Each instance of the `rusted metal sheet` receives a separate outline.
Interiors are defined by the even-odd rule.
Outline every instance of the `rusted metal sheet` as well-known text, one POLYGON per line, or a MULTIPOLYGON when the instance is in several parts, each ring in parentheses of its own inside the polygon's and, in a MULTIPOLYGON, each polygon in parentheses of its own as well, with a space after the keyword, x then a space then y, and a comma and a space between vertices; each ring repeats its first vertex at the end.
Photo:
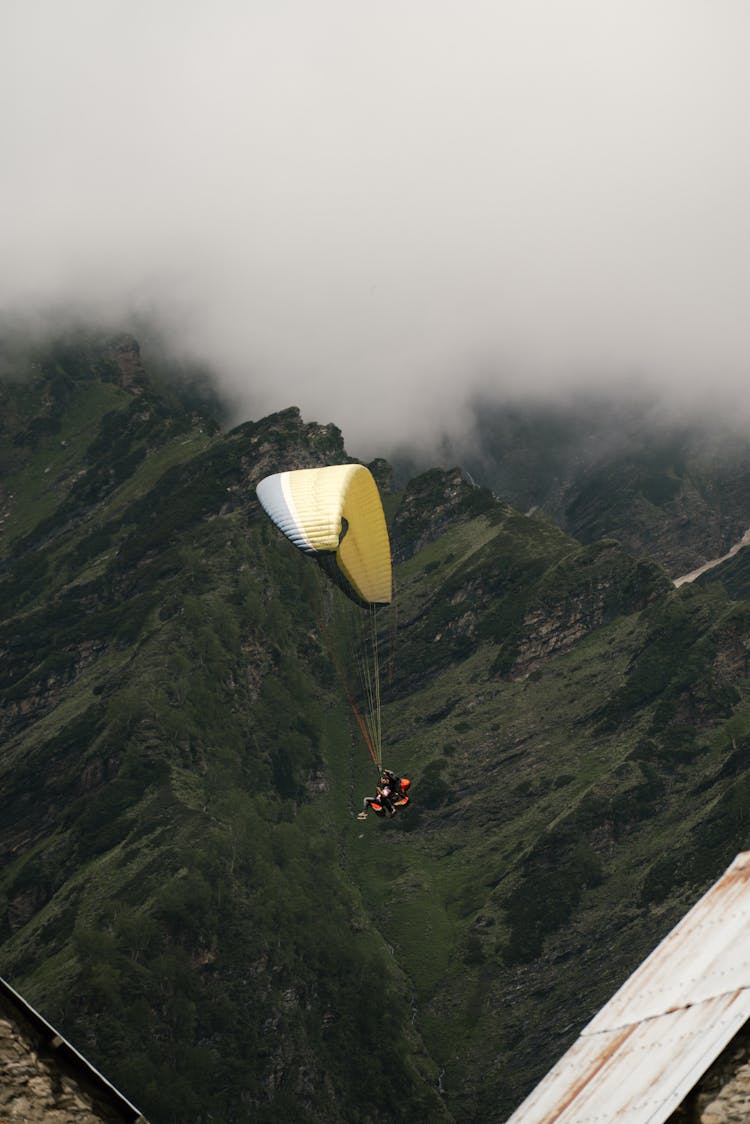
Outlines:
POLYGON ((710 1000, 618 1029, 582 1035, 513 1115, 508 1124, 607 1124, 662 1124, 686 1096, 690 1089, 750 1016, 750 988, 740 992, 710 1000))
POLYGON ((628 1124, 663 1124, 750 1016, 750 852, 742 853, 584 1029, 580 1037, 509 1120, 510 1124, 605 1124, 611 1120, 628 1124))
POLYGON ((585 1033, 630 1023, 750 985, 750 851, 737 856, 729 868, 663 940, 586 1028, 585 1033))

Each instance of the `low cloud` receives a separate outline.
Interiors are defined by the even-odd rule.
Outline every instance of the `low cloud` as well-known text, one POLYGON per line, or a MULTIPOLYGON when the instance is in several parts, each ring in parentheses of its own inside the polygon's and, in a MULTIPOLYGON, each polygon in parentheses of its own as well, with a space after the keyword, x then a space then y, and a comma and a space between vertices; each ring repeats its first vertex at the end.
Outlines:
POLYGON ((177 352, 209 361, 238 404, 237 419, 297 403, 307 417, 341 424, 352 451, 366 455, 399 443, 429 444, 442 430, 470 429, 472 395, 562 395, 577 387, 644 387, 681 406, 750 413, 750 340, 746 322, 750 291, 750 158, 746 122, 750 75, 746 62, 750 10, 742 0, 635 0, 456 4, 451 0, 384 1, 368 8, 338 0, 265 2, 164 0, 140 7, 117 0, 9 1, 0 16, 0 133, 4 141, 0 194, 0 304, 7 316, 55 306, 113 320, 155 316, 177 352))

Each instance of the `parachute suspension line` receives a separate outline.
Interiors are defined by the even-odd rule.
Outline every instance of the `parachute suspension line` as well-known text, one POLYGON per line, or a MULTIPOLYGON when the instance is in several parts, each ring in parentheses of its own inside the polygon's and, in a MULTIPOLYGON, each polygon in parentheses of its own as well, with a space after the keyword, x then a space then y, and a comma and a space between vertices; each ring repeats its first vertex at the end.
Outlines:
POLYGON ((398 624, 398 603, 395 573, 392 578, 392 600, 389 607, 388 618, 388 634, 387 663, 388 685, 392 684, 395 675, 396 653, 396 647, 398 624))
MULTIPOLYGON (((362 609, 350 603, 344 603, 340 623, 344 633, 340 635, 343 640, 349 662, 348 675, 330 635, 327 645, 338 677, 342 685, 374 766, 382 773, 383 759, 382 678, 385 673, 390 683, 393 673, 393 658, 395 605, 369 605, 362 609)), ((323 632, 329 632, 322 618, 319 623, 323 632)))
POLYGON ((378 759, 378 755, 374 745, 365 721, 362 717, 357 706, 346 681, 342 677, 342 681, 349 703, 357 721, 373 762, 378 771, 382 771, 378 759))
POLYGON ((374 613, 374 607, 370 606, 366 614, 357 615, 359 638, 356 648, 359 677, 366 703, 365 721, 372 750, 371 755, 380 770, 382 762, 381 732, 379 718, 379 672, 377 652, 377 634, 374 613))
POLYGON ((373 605, 370 616, 373 658, 374 700, 373 721, 376 735, 374 739, 377 751, 379 768, 382 768, 382 723, 379 645, 378 627, 376 615, 376 609, 373 605))
POLYGON ((378 768, 382 770, 382 719, 380 707, 380 655, 378 641, 378 621, 376 615, 376 607, 372 606, 370 610, 370 637, 371 665, 372 669, 370 699, 370 716, 372 741, 378 757, 378 768))
MULTIPOLYGON (((337 650, 323 615, 322 614, 318 622, 335 670, 356 720, 374 766, 380 772, 379 754, 372 737, 367 719, 362 714, 356 703, 352 690, 342 667, 337 650)), ((363 650, 364 634, 360 615, 347 614, 345 618, 350 626, 347 630, 350 635, 349 646, 355 649, 355 659, 361 682, 365 684, 367 680, 367 663, 366 654, 363 650)))

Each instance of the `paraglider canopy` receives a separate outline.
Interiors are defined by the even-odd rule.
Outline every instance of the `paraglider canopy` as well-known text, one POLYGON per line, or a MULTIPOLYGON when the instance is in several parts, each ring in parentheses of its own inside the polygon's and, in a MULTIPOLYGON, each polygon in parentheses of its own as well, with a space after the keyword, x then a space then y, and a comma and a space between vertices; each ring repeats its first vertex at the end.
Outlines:
POLYGON ((361 464, 347 464, 317 468, 287 471, 268 476, 259 483, 256 490, 259 501, 276 526, 300 549, 314 556, 328 569, 327 563, 334 562, 337 581, 353 600, 370 605, 389 604, 392 598, 392 578, 390 544, 379 491, 370 471, 361 464))

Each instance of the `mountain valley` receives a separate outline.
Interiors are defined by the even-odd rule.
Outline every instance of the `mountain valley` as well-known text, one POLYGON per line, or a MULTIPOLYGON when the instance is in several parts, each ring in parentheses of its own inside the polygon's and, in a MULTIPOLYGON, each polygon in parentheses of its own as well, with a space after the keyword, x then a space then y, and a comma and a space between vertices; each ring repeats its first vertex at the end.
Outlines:
POLYGON ((0 971, 157 1124, 228 1122, 472 1121, 505 1119, 598 1008, 746 843, 750 792, 750 547, 680 589, 672 579, 727 550, 750 525, 750 458, 743 447, 698 455, 698 438, 595 453, 583 466, 571 460, 575 426, 546 442, 539 420, 496 421, 477 464, 421 471, 404 482, 383 459, 372 463, 391 529, 397 606, 382 613, 386 763, 412 777, 412 806, 389 823, 355 821, 375 774, 340 680, 352 659, 353 609, 314 564, 279 535, 259 507, 254 486, 268 473, 350 460, 337 426, 304 421, 295 407, 224 431, 206 398, 150 372, 133 337, 78 333, 28 349, 0 384, 0 971))

